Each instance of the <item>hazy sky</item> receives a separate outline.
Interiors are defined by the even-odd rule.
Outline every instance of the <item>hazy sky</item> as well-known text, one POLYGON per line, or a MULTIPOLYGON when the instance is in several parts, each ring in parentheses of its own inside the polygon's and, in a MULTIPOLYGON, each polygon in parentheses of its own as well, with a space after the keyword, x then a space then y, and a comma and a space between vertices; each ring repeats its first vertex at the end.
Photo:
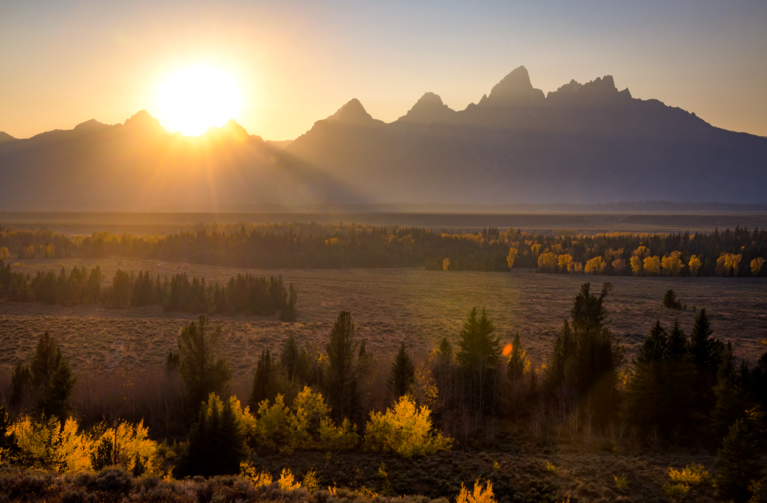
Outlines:
POLYGON ((188 66, 211 65, 233 74, 242 92, 243 107, 235 119, 252 133, 274 140, 294 138, 356 96, 374 117, 389 122, 404 114, 425 91, 435 92, 454 110, 476 101, 513 68, 527 66, 534 86, 548 93, 573 78, 582 83, 610 73, 620 89, 628 87, 635 98, 655 99, 692 111, 715 126, 767 136, 767 2, 688 0, 513 2, 321 1, 153 1, 139 2, 0 0, 0 130, 21 138, 56 128, 66 129, 91 118, 110 124, 121 122, 142 108, 158 116, 157 90, 167 77, 188 66))

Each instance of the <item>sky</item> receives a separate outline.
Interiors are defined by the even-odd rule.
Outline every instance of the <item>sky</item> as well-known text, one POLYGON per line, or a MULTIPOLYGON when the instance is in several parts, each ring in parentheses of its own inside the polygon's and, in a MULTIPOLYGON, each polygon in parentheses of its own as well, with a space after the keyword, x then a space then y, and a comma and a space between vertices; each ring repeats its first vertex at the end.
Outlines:
POLYGON ((5 0, 0 1, 0 130, 21 139, 52 129, 68 129, 91 118, 108 124, 121 123, 142 108, 162 120, 159 88, 172 76, 190 67, 211 66, 231 76, 240 92, 240 107, 233 118, 250 132, 272 140, 294 139, 351 99, 358 98, 373 117, 389 122, 405 114, 424 92, 436 92, 450 108, 459 110, 478 100, 515 67, 526 66, 534 86, 548 93, 573 79, 582 83, 611 74, 619 89, 629 88, 635 98, 654 99, 692 112, 717 127, 767 136, 767 3, 763 1, 654 0, 634 1, 499 1, 495 2, 353 1, 137 1, 133 2, 5 0))

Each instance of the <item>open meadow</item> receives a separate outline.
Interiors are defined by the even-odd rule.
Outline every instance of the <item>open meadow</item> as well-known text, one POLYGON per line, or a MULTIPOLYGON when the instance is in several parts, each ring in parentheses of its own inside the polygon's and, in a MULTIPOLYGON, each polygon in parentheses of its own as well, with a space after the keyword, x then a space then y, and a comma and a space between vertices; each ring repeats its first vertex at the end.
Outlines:
MULTIPOLYGON (((39 270, 100 266, 108 282, 118 268, 129 271, 149 270, 153 274, 170 275, 182 272, 222 283, 242 271, 264 276, 282 274, 287 283, 293 282, 299 293, 297 323, 283 323, 272 317, 236 316, 212 316, 213 322, 222 324, 224 349, 238 378, 251 376, 262 348, 278 349, 291 332, 299 343, 324 344, 339 310, 350 310, 361 337, 366 338, 368 350, 385 361, 403 340, 415 354, 427 352, 445 336, 456 341, 466 314, 473 306, 486 307, 505 343, 518 330, 533 362, 538 366, 549 357, 553 343, 582 283, 590 280, 597 292, 605 280, 615 285, 606 303, 613 332, 621 336, 630 358, 657 318, 668 328, 676 316, 688 334, 694 318, 693 307, 708 309, 715 337, 732 341, 736 355, 754 362, 767 347, 767 284, 764 279, 738 278, 650 278, 539 274, 524 269, 509 273, 461 272, 439 272, 416 269, 278 270, 250 270, 208 266, 115 259, 73 260, 30 260, 14 265, 14 269, 32 274, 39 270), (673 288, 688 310, 674 311, 663 308, 661 303, 665 290, 673 288)), ((7 370, 19 360, 28 360, 40 334, 50 330, 77 372, 162 368, 166 352, 175 348, 177 335, 184 324, 196 319, 196 315, 164 312, 159 306, 121 310, 92 306, 65 307, 38 303, 0 302, 0 364, 7 370)))

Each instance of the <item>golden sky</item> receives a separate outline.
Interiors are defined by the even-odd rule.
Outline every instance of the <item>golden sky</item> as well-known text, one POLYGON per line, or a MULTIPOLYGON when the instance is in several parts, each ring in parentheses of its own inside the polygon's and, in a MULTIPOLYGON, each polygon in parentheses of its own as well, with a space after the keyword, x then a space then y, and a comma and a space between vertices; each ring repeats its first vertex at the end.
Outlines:
POLYGON ((293 139, 352 98, 358 98, 374 117, 389 122, 404 114, 425 91, 435 92, 454 110, 479 100, 506 74, 521 64, 528 68, 534 86, 549 92, 573 79, 582 83, 610 73, 620 89, 628 87, 635 98, 654 99, 691 111, 715 126, 767 136, 767 2, 655 1, 626 3, 610 1, 556 2, 262 2, 254 1, 204 2, 99 2, 87 0, 51 1, 0 2, 0 130, 22 139, 50 129, 68 129, 91 118, 108 124, 121 122, 142 108, 160 118, 159 90, 170 77, 190 67, 211 66, 232 77, 240 91, 242 103, 234 118, 251 133, 273 140, 293 139))

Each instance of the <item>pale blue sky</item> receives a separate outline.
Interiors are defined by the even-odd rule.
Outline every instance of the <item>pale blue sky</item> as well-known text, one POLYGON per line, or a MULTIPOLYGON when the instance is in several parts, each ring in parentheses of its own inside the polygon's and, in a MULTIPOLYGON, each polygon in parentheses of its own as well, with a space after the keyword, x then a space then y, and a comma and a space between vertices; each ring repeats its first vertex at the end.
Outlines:
POLYGON ((520 2, 315 2, 182 2, 8 1, 0 1, 0 130, 20 138, 55 128, 69 128, 91 117, 106 123, 121 122, 142 108, 157 116, 156 90, 168 75, 188 65, 213 64, 234 75, 243 93, 244 107, 236 118, 249 132, 271 139, 295 138, 352 98, 358 98, 373 116, 388 122, 404 114, 425 91, 436 92, 451 108, 460 109, 477 100, 511 70, 522 64, 528 68, 534 86, 549 92, 572 79, 584 82, 610 73, 620 89, 628 87, 635 98, 654 99, 692 111, 716 126, 767 136, 767 5, 766 1, 520 2))

